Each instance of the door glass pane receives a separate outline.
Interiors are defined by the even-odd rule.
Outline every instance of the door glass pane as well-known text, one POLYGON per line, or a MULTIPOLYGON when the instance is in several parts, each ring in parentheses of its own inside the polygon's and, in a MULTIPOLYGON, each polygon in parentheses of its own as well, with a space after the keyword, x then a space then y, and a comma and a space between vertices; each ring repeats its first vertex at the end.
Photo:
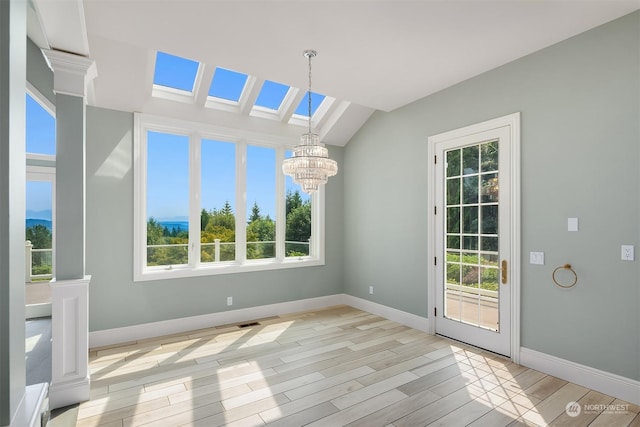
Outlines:
POLYGON ((276 191, 276 149, 256 146, 247 146, 247 212, 248 216, 246 233, 247 241, 247 259, 275 258, 275 234, 276 226, 275 221, 276 191))
POLYGON ((201 250, 200 258, 202 263, 231 261, 235 260, 235 184, 235 144, 221 141, 202 139, 201 144, 201 250))
POLYGON ((446 152, 447 166, 445 183, 446 207, 445 234, 447 244, 445 284, 444 296, 445 316, 449 319, 498 332, 499 297, 498 206, 499 176, 497 171, 498 163, 498 141, 491 141, 446 152), (460 248, 461 252, 451 250, 460 248))
POLYGON ((147 137, 147 266, 188 264, 189 217, 189 140, 187 136, 148 131, 147 137))
POLYGON ((478 178, 477 174, 472 176, 467 176, 463 178, 463 204, 473 204, 478 203, 478 178))

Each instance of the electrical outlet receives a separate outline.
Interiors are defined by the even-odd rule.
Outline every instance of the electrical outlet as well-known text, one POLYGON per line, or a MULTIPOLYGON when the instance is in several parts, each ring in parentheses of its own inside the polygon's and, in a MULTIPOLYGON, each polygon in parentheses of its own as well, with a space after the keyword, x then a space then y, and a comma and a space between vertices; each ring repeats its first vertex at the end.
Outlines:
POLYGON ((374 288, 373 286, 369 286, 369 294, 373 294, 374 292, 374 288))
POLYGON ((229 296, 228 298, 227 296, 227 306, 231 306, 233 303, 233 297, 229 296))
POLYGON ((634 259, 634 246, 632 245, 622 245, 621 248, 621 259, 627 261, 633 261, 634 259))

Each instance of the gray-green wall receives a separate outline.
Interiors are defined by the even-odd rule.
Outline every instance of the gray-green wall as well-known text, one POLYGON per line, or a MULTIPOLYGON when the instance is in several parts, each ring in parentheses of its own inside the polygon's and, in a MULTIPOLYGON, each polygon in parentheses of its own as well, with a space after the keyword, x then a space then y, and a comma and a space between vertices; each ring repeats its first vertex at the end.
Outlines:
POLYGON ((636 12, 461 83, 389 113, 377 112, 346 146, 343 172, 345 183, 345 292, 427 318, 427 270, 430 266, 426 241, 431 237, 427 225, 427 136, 516 112, 521 112, 521 184, 522 211, 521 346, 640 381, 640 262, 621 262, 621 244, 640 245, 640 180, 638 164, 640 160, 640 12, 636 12), (551 280, 552 269, 568 262, 574 267, 580 280, 572 290, 558 289, 551 280), (545 266, 535 266, 528 263, 530 251, 545 251, 545 266), (571 233, 567 231, 567 217, 579 217, 580 231, 571 233), (368 286, 375 286, 375 295, 368 295, 368 286))
POLYGON ((18 408, 22 405, 25 392, 25 295, 24 291, 25 263, 25 120, 26 28, 26 3, 19 1, 1 1, 0 6, 0 426, 9 426, 19 413, 18 408))
MULTIPOLYGON (((92 276, 90 287, 90 330, 94 331, 224 311, 341 293, 343 289, 343 223, 342 218, 343 176, 332 177, 326 189, 326 265, 317 267, 294 268, 281 270, 133 283, 133 114, 89 107, 87 111, 87 167, 86 272, 92 276), (226 296, 233 296, 234 306, 226 307, 226 296)), ((330 154, 341 166, 343 149, 333 147, 330 154)))

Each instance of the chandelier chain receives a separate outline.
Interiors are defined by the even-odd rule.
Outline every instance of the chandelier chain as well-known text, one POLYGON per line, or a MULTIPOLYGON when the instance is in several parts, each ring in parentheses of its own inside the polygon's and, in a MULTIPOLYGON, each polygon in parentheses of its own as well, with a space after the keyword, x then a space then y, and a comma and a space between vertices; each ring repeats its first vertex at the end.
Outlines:
POLYGON ((309 80, 308 87, 308 121, 309 133, 311 133, 311 121, 312 113, 311 115, 312 109, 312 98, 311 94, 312 76, 312 68, 311 59, 313 55, 309 54, 308 56, 307 54, 308 60, 308 82, 309 80))

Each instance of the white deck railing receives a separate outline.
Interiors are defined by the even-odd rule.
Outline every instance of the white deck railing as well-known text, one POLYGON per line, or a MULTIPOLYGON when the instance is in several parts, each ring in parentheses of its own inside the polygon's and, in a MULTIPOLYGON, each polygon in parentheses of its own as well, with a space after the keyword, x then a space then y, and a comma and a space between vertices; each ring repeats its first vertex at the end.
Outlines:
POLYGON ((31 241, 27 240, 25 243, 25 281, 28 283, 32 282, 36 279, 52 279, 53 275, 52 274, 53 264, 52 259, 53 249, 50 248, 46 249, 34 249, 31 241), (34 266, 47 267, 49 273, 39 274, 33 274, 34 266))

